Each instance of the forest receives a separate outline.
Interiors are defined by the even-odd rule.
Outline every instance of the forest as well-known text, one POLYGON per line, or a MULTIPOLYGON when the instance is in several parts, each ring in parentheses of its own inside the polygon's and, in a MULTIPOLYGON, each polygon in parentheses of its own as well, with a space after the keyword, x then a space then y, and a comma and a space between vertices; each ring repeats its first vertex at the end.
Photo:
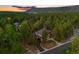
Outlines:
MULTIPOLYGON (((68 13, 36 13, 36 14, 33 14, 31 13, 29 14, 29 13, 0 12, 0 53, 2 53, 3 54, 6 53, 6 54, 9 54, 9 53, 11 54, 14 53, 14 54, 20 53, 21 55, 22 53, 38 53, 36 51, 40 52, 41 51, 45 50, 41 46, 45 47, 45 48, 49 49, 49 48, 56 46, 56 42, 60 42, 60 43, 68 41, 70 37, 72 37, 74 35, 74 32, 73 32, 76 28, 79 28, 79 13, 76 12, 73 13, 73 12, 71 12, 69 13, 69 12, 68 13), (51 40, 51 38, 55 40, 51 40), (27 51, 30 50, 30 52, 27 51), (56 41, 56 42, 53 41, 56 41)), ((76 46, 78 46, 79 45, 79 40, 77 40, 78 37, 77 38, 74 38, 75 40, 73 40, 73 42, 71 43, 71 45, 70 45, 70 49, 66 51, 66 53, 76 53, 76 52, 79 53, 79 52, 77 52, 78 49, 75 49, 75 43, 76 43, 76 46), (75 41, 76 39, 77 41, 75 41), (78 44, 76 42, 78 42, 78 44), (73 48, 71 48, 73 46, 73 48), (70 49, 72 49, 70 50, 70 49), (71 51, 71 50, 73 50, 71 51)), ((79 47, 76 47, 79 48, 79 47)))

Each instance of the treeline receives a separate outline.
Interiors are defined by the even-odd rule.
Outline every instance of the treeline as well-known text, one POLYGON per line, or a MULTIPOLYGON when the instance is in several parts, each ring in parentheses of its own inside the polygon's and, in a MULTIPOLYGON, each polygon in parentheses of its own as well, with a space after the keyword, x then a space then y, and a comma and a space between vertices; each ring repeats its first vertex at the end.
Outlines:
MULTIPOLYGON (((46 30, 50 30, 52 34, 51 37, 60 42, 66 41, 65 40, 73 35, 73 31, 76 27, 77 29, 79 25, 79 13, 43 13, 35 14, 19 13, 0 13, 0 53, 24 53, 25 51, 26 50, 22 47, 21 43, 24 41, 29 44, 31 44, 35 46, 39 45, 38 44, 37 35, 36 37, 35 32, 40 30, 41 29, 45 28, 46 30)), ((47 37, 47 33, 44 32, 43 36, 44 40, 44 42, 47 37)))

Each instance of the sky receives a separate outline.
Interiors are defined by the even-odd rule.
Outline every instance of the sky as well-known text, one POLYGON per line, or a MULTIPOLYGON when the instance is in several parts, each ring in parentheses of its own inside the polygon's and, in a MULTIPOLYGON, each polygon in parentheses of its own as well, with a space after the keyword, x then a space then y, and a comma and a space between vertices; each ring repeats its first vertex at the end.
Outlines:
POLYGON ((0 0, 0 5, 22 5, 20 6, 24 5, 23 6, 27 5, 32 6, 37 6, 39 7, 42 6, 40 7, 45 6, 54 6, 52 7, 56 6, 57 8, 57 6, 70 5, 78 5, 79 3, 79 1, 77 0, 0 0))
POLYGON ((0 11, 8 11, 19 12, 23 12, 27 10, 22 10, 18 8, 9 6, 0 6, 0 11))

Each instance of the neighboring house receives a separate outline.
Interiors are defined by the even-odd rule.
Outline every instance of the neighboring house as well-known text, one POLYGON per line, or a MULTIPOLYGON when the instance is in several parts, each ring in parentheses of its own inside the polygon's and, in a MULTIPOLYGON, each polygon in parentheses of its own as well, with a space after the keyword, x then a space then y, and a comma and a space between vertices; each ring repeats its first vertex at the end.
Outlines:
POLYGON ((15 19, 14 24, 16 31, 18 31, 19 23, 20 22, 16 20, 15 19))
POLYGON ((75 29, 74 31, 74 35, 79 36, 79 29, 75 29))

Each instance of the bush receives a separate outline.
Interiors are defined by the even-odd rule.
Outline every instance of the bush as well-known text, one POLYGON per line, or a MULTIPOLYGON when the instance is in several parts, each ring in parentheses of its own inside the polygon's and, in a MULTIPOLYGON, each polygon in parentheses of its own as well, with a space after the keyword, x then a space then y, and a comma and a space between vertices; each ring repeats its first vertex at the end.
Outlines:
POLYGON ((77 35, 74 39, 73 37, 73 42, 72 40, 70 47, 69 45, 69 49, 65 50, 65 53, 70 54, 79 54, 79 37, 77 35))

